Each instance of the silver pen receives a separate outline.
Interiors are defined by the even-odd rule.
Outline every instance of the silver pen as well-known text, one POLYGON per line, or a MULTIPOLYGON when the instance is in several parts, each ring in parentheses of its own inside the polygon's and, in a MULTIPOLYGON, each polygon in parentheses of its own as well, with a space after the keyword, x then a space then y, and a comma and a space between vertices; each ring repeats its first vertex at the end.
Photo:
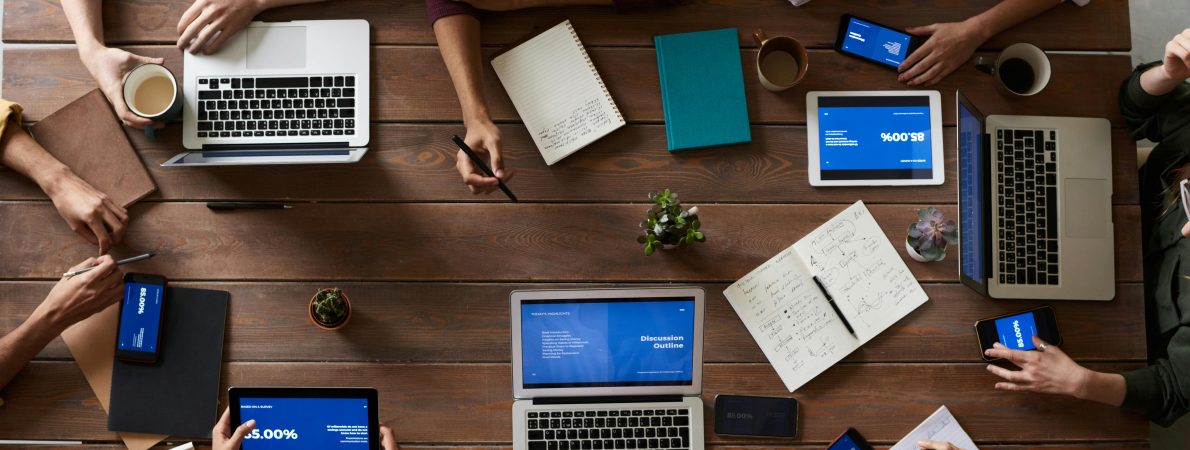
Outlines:
MULTIPOLYGON (((116 261, 117 266, 148 259, 156 255, 151 252, 140 255, 116 261)), ((95 268, 97 266, 93 266, 65 272, 62 276, 67 279, 80 274, 85 273, 95 268)))

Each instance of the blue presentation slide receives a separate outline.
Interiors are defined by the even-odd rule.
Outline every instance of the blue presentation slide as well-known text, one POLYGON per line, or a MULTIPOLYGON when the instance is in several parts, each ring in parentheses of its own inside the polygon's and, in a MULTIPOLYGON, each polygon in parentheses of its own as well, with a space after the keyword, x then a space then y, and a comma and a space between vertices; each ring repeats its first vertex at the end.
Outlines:
POLYGON ((983 215, 983 201, 985 197, 986 169, 983 165, 981 147, 981 121, 961 103, 958 108, 960 191, 961 208, 960 213, 960 245, 963 275, 983 285, 986 279, 983 254, 984 240, 982 224, 985 219, 983 215))
POLYGON ((523 384, 525 388, 631 385, 687 385, 692 383, 695 305, 693 299, 634 301, 523 302, 521 308, 521 325, 523 384))
POLYGON ((844 50, 893 67, 899 67, 907 55, 911 36, 904 32, 889 29, 852 17, 849 21, 845 37, 842 44, 844 50))
POLYGON ((905 172, 904 177, 888 173, 873 176, 876 178, 929 178, 932 174, 932 144, 930 112, 927 98, 924 105, 878 106, 830 106, 826 99, 821 99, 818 110, 820 166, 824 179, 833 179, 827 171, 874 170, 889 172, 905 172))
POLYGON ((832 444, 828 450, 858 450, 858 447, 852 438, 848 435, 842 435, 836 442, 832 444))
POLYGON ((369 423, 368 400, 351 398, 241 398, 240 403, 240 420, 244 422, 255 419, 256 425, 253 431, 244 438, 242 450, 273 449, 367 449, 369 440, 369 423))
POLYGON ((125 283, 125 294, 120 321, 118 344, 118 350, 135 351, 153 353, 157 351, 156 347, 158 336, 164 286, 135 283, 125 283))
POLYGON ((1028 312, 1022 314, 1001 318, 995 321, 1000 343, 1012 350, 1031 350, 1035 348, 1032 339, 1033 335, 1037 333, 1033 312, 1028 312))

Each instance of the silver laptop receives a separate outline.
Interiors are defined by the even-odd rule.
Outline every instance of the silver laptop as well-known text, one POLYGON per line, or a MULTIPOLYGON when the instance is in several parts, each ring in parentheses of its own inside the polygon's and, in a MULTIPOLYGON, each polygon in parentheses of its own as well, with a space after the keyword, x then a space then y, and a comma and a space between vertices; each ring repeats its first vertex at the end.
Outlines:
POLYGON ((366 153, 369 140, 370 69, 369 26, 365 20, 319 20, 270 23, 254 22, 228 41, 220 51, 212 55, 185 54, 183 141, 186 151, 165 162, 163 166, 256 165, 266 164, 354 163, 366 153))
POLYGON ((513 450, 704 449, 704 423, 701 396, 704 293, 700 288, 515 291, 511 296, 513 389, 516 400, 513 406, 513 450))
POLYGON ((960 278, 964 284, 991 298, 1018 298, 1068 300, 1111 300, 1115 294, 1110 122, 1101 118, 1080 118, 994 115, 985 117, 962 93, 957 93, 960 201, 960 278))

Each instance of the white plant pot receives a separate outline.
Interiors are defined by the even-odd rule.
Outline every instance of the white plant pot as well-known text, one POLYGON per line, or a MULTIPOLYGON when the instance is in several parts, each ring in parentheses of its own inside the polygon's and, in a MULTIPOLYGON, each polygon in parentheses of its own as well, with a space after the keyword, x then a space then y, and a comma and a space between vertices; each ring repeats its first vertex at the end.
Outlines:
POLYGON ((940 261, 944 260, 946 255, 944 250, 942 257, 937 260, 931 260, 923 256, 914 249, 907 238, 905 241, 905 248, 910 257, 914 260, 918 262, 926 263, 936 261, 940 261))

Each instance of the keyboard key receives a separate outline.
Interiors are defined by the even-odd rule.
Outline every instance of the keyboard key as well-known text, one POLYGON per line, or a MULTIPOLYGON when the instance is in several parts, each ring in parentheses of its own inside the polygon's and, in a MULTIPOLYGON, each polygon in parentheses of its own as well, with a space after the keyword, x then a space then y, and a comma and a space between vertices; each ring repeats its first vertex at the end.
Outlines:
POLYGON ((340 88, 334 88, 332 89, 331 90, 331 97, 340 97, 342 96, 342 92, 340 88))
POLYGON ((197 132, 197 137, 203 138, 207 137, 207 132, 197 132))
POLYGON ((344 77, 342 76, 338 76, 334 77, 334 86, 337 87, 342 87, 344 84, 344 77))
POLYGON ((354 116, 354 109, 339 109, 339 116, 345 118, 353 118, 354 116))
POLYGON ((222 98, 226 100, 229 100, 233 98, 233 91, 227 90, 221 91, 222 93, 222 98))
POLYGON ((355 94, 355 89, 353 88, 344 88, 343 91, 343 97, 354 98, 355 94))
POLYGON ((299 88, 308 87, 309 83, 306 77, 281 77, 279 78, 258 78, 256 82, 257 87, 262 88, 274 89, 287 88, 299 88))
POLYGON ((336 105, 341 108, 355 107, 355 102, 353 98, 342 98, 337 100, 336 105))
POLYGON ((355 77, 353 76, 347 76, 345 79, 345 86, 350 87, 354 87, 355 85, 355 77))
POLYGON ((211 131, 212 129, 212 123, 210 122, 202 121, 197 123, 197 130, 202 131, 211 131))
POLYGON ((309 82, 309 87, 316 88, 321 87, 322 85, 322 78, 320 77, 310 77, 309 82))
POLYGON ((329 87, 333 85, 333 77, 328 76, 324 76, 322 82, 323 86, 325 87, 329 87))
POLYGON ((220 99, 219 91, 214 91, 204 90, 199 92, 199 100, 205 100, 220 99))
POLYGON ((216 79, 211 79, 209 83, 210 90, 211 89, 218 89, 219 87, 219 81, 216 79))

